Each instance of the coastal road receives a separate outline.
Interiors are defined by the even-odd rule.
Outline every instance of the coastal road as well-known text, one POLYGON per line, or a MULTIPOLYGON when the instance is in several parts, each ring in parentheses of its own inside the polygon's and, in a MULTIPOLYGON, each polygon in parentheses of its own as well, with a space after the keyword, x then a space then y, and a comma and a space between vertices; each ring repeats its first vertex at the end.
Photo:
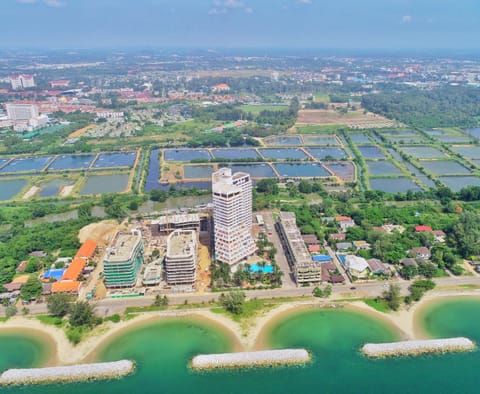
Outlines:
MULTIPOLYGON (((390 283, 396 283, 400 284, 402 295, 408 295, 408 288, 413 281, 396 280, 348 285, 334 285, 332 289, 332 302, 336 299, 355 298, 373 298, 382 294, 388 287, 390 283)), ((116 299, 108 298, 93 302, 99 315, 105 316, 117 313, 122 314, 127 307, 137 307, 148 306, 153 303, 154 296, 146 296, 116 299)), ((295 288, 287 288, 263 290, 256 290, 246 291, 247 298, 251 299, 255 298, 264 299, 279 297, 308 297, 312 295, 313 287, 297 287, 295 288)), ((168 294, 169 301, 171 305, 190 304, 198 304, 207 303, 212 300, 218 300, 221 293, 180 293, 175 294, 168 294)), ((480 286, 480 277, 461 277, 457 278, 447 277, 445 278, 438 278, 434 280, 438 287, 466 286, 467 291, 469 286, 480 286)), ((38 304, 34 303, 27 306, 31 314, 47 314, 47 309, 45 303, 38 304)), ((0 315, 4 314, 5 307, 0 307, 0 315)))

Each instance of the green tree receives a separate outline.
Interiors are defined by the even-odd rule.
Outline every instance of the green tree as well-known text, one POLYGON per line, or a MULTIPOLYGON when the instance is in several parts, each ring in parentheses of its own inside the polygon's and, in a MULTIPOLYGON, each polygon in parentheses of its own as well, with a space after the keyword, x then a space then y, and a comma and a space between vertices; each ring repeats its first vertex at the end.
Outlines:
POLYGON ((391 283, 393 284, 390 284, 389 289, 383 292, 383 297, 387 303, 387 305, 390 309, 395 311, 399 309, 400 305, 400 285, 391 283))
POLYGON ((34 276, 30 276, 26 283, 24 285, 21 289, 20 294, 22 299, 25 300, 29 300, 35 298, 36 298, 41 295, 42 291, 42 284, 40 280, 39 280, 34 276))
POLYGON ((264 193, 268 195, 277 195, 279 192, 278 182, 274 179, 261 179, 256 185, 256 191, 262 193, 264 193))
POLYGON ((54 316, 61 317, 65 316, 69 311, 73 300, 72 296, 66 293, 56 293, 58 294, 53 294, 48 297, 47 302, 47 309, 50 314, 54 316))
POLYGON ((165 295, 162 297, 161 295, 157 294, 153 303, 153 305, 158 307, 160 306, 164 307, 168 306, 169 302, 169 301, 166 295, 165 295))
POLYGON ((79 327, 80 326, 92 326, 95 320, 94 307, 86 301, 79 301, 72 304, 70 308, 69 322, 73 326, 79 327))
POLYGON ((309 182, 305 180, 301 180, 298 186, 298 189, 300 193, 304 194, 308 194, 312 193, 312 186, 309 182))
POLYGON ((18 311, 15 305, 8 305, 5 309, 5 314, 7 318, 8 318, 12 317, 16 315, 18 311))
POLYGON ((226 294, 222 293, 219 299, 225 309, 230 312, 237 315, 242 313, 243 311, 245 299, 246 297, 244 292, 240 291, 231 291, 226 294))

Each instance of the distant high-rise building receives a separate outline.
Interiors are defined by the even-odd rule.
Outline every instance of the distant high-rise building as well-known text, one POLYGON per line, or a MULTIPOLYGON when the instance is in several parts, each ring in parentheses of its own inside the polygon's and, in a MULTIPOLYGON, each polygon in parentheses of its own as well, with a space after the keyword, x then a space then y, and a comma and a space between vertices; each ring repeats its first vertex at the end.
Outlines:
POLYGON ((31 75, 16 75, 10 77, 10 82, 13 90, 16 90, 30 88, 37 86, 35 84, 34 77, 31 75))
POLYGON ((7 103, 6 106, 7 114, 10 120, 19 121, 27 121, 31 119, 38 118, 39 116, 39 109, 37 105, 33 104, 23 104, 7 103))
POLYGON ((231 168, 223 168, 212 174, 212 188, 214 212, 213 216, 214 222, 214 232, 215 254, 217 260, 233 265, 239 262, 243 259, 251 255, 255 252, 255 245, 251 234, 252 222, 252 182, 249 174, 241 172, 233 174, 231 168))

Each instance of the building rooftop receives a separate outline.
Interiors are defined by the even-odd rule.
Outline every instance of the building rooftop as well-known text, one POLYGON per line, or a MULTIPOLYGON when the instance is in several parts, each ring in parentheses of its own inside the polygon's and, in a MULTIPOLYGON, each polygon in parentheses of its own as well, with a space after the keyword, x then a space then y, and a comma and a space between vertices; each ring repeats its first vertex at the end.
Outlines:
POLYGON ((195 232, 191 230, 176 230, 168 237, 167 244, 167 256, 170 257, 187 256, 191 255, 195 253, 195 232))
POLYGON ((130 259, 134 250, 136 246, 141 240, 141 232, 130 232, 132 233, 119 232, 116 236, 112 245, 108 249, 107 255, 105 259, 108 262, 121 262, 126 261, 130 259))
POLYGON ((155 220, 152 220, 151 224, 155 224, 164 225, 168 223, 171 224, 175 224, 193 222, 198 222, 200 219, 198 214, 179 214, 181 215, 176 215, 162 216, 155 220))

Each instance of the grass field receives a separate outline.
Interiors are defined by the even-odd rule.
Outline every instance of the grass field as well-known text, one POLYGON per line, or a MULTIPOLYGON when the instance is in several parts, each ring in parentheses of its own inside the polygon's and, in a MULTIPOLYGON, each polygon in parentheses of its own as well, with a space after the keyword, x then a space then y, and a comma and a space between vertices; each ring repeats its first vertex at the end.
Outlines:
POLYGON ((314 95, 314 101, 317 102, 322 102, 327 104, 330 103, 330 99, 329 95, 326 94, 316 93, 314 95))
POLYGON ((299 125, 344 125, 358 128, 381 127, 391 127, 395 125, 395 122, 387 119, 381 116, 370 113, 366 113, 362 110, 348 111, 346 114, 334 109, 319 109, 317 110, 303 110, 299 111, 297 123, 299 125))

